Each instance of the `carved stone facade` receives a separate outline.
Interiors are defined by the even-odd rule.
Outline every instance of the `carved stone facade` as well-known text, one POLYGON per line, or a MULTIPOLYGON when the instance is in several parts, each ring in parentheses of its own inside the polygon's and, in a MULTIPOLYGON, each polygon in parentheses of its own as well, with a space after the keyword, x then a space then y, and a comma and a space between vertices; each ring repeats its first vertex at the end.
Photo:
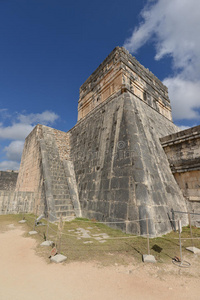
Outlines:
POLYGON ((128 92, 134 95, 151 107, 170 120, 172 120, 170 102, 168 96, 168 90, 150 71, 142 66, 135 58, 131 56, 129 52, 123 48, 117 47, 110 54, 91 76, 86 81, 80 88, 80 95, 78 109, 78 121, 83 118, 97 106, 108 99, 126 92, 128 92))

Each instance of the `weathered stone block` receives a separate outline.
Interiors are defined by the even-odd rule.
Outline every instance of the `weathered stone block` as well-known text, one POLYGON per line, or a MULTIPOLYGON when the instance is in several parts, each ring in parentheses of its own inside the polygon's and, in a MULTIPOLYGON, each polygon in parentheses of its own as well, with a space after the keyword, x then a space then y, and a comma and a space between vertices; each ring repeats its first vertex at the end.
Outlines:
POLYGON ((123 219, 126 220, 127 216, 127 204, 123 202, 116 201, 116 202, 111 203, 110 206, 110 217, 119 219, 123 219))
POLYGON ((146 184, 142 183, 136 183, 135 188, 135 192, 136 198, 138 202, 139 203, 145 205, 145 204, 148 200, 149 196, 148 187, 146 184))

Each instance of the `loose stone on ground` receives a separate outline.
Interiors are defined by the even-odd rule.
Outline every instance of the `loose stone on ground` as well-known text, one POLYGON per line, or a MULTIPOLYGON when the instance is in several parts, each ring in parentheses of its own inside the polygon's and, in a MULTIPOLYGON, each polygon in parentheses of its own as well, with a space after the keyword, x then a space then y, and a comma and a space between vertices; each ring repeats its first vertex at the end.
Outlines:
POLYGON ((153 255, 149 255, 145 254, 143 256, 143 262, 157 263, 156 262, 155 257, 153 255))
POLYGON ((58 254, 50 258, 51 261, 57 263, 61 263, 67 260, 67 257, 61 254, 58 254))
POLYGON ((193 252, 195 254, 200 254, 200 249, 195 247, 187 247, 186 250, 193 252))
POLYGON ((52 246, 53 242, 54 241, 45 241, 40 244, 42 246, 52 246))
POLYGON ((37 234, 37 231, 29 231, 29 235, 33 235, 37 234))

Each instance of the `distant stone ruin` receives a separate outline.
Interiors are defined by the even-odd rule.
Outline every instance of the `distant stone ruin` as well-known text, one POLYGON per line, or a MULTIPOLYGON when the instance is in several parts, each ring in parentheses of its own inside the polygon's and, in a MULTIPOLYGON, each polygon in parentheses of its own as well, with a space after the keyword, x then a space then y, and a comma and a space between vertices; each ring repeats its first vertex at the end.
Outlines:
MULTIPOLYGON (((179 128, 173 124, 167 87, 123 48, 117 46, 80 88, 80 96, 78 106, 78 123, 67 133, 38 124, 26 139, 19 172, 13 198, 7 201, 6 213, 18 212, 25 207, 27 212, 33 212, 38 205, 41 213, 49 213, 51 221, 55 221, 60 215, 67 219, 71 217, 84 217, 106 222, 112 227, 119 228, 128 233, 142 235, 146 234, 146 216, 149 220, 149 231, 152 236, 157 236, 171 231, 171 209, 185 211, 192 208, 195 201, 195 209, 199 208, 200 195, 199 191, 200 149, 199 137, 200 127, 188 131, 178 132, 179 128), (199 181, 195 188, 188 178, 190 174, 199 181), (182 160, 183 155, 186 159, 182 160)), ((188 224, 184 214, 182 218, 183 224, 188 224)), ((5 213, 5 209, 0 206, 0 213, 5 213)))

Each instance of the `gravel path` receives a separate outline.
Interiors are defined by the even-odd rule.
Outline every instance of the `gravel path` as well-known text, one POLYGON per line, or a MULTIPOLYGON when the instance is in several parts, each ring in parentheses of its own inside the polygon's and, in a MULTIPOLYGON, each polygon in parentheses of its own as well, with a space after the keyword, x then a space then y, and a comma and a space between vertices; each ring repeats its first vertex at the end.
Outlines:
POLYGON ((36 241, 32 238, 26 238, 22 236, 23 232, 21 229, 10 226, 9 230, 0 234, 0 299, 5 300, 22 300, 26 299, 57 300, 67 299, 72 300, 129 300, 170 299, 194 299, 192 300, 200 299, 200 292, 199 277, 196 278, 190 274, 189 275, 173 265, 168 267, 167 271, 162 269, 156 265, 148 264, 135 264, 132 266, 124 267, 115 265, 111 267, 99 267, 93 263, 72 263, 64 265, 60 264, 47 263, 40 257, 35 254, 36 241))

